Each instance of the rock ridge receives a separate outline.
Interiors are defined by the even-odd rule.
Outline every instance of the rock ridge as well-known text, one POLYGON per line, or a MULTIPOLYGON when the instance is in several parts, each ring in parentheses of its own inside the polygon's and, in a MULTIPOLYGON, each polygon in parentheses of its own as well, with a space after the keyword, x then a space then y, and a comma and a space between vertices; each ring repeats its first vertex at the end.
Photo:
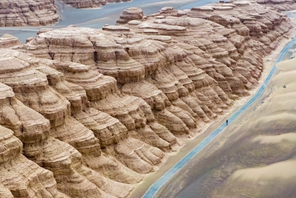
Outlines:
MULTIPOLYGON (((25 26, 45 26, 54 24, 58 22, 60 17, 58 13, 57 7, 54 0, 47 0, 43 1, 35 0, 7 0, 0 2, 0 27, 25 26)), ((127 2, 131 0, 62 0, 64 3, 76 8, 94 8, 103 6, 109 3, 127 2)), ((272 7, 281 11, 285 11, 292 10, 296 8, 294 0, 257 0, 258 3, 262 5, 272 7)), ((239 6, 243 6, 246 2, 248 5, 248 1, 231 0, 233 1, 225 1, 222 6, 210 7, 212 6, 204 6, 200 8, 194 8, 193 10, 199 11, 200 13, 207 12, 212 12, 214 9, 222 11, 232 10, 234 5, 239 6)), ((141 20, 144 16, 142 10, 138 8, 133 7, 125 10, 121 16, 117 21, 118 24, 122 24, 126 23, 131 20, 141 20)), ((166 15, 177 16, 182 16, 187 14, 187 11, 179 11, 175 10, 171 7, 166 7, 161 10, 162 15, 157 17, 160 19, 166 15)))
POLYGON ((257 0, 258 3, 263 5, 273 7, 274 9, 278 9, 280 11, 286 11, 295 10, 296 6, 295 4, 295 0, 257 0))
POLYGON ((16 1, 9 0, 5 0, 0 2, 0 27, 19 26, 44 26, 53 24, 58 22, 59 18, 55 4, 54 0, 46 0, 42 1, 36 0, 14 0, 16 1))
POLYGON ((61 0, 65 3, 73 7, 78 8, 94 8, 103 6, 109 3, 125 2, 132 1, 130 0, 61 0))
MULTIPOLYGON (((42 1, 38 0, 4 0, 0 2, 0 27, 26 26, 46 26, 54 24, 58 22, 61 16, 58 13, 58 9, 55 4, 55 0, 46 0, 42 1)), ((62 0, 64 3, 76 8, 91 8, 100 7, 105 5, 109 3, 122 2, 126 2, 131 0, 62 0)))

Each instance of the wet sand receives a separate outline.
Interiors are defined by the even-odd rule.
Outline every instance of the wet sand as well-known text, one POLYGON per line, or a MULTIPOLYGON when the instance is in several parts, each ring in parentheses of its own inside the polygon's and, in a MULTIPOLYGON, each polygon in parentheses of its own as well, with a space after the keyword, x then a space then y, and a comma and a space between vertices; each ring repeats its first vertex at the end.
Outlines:
MULTIPOLYGON (((252 119, 256 110, 270 95, 273 87, 269 87, 263 95, 252 106, 247 112, 228 127, 227 133, 222 135, 211 143, 211 145, 206 148, 192 161, 187 164, 177 175, 173 177, 171 182, 163 187, 157 195, 157 197, 204 197, 202 196, 197 196, 196 192, 193 193, 192 190, 195 191, 200 182, 200 181, 195 182, 196 174, 192 174, 197 167, 201 170, 197 173, 202 174, 208 166, 206 162, 199 163, 208 157, 207 156, 213 155, 217 157, 217 150, 226 150, 222 148, 227 144, 228 139, 238 135, 238 128, 246 122, 246 118, 252 119), (186 193, 181 193, 183 189, 188 190, 186 193), (190 185, 193 181, 194 185, 190 185)), ((209 126, 204 126, 204 132, 192 140, 187 140, 179 152, 170 154, 165 161, 156 172, 147 176, 141 184, 134 190, 130 196, 132 198, 141 197, 155 181, 156 181, 175 164, 179 161, 208 135, 219 126, 234 112, 240 107, 255 93, 262 83, 273 66, 285 44, 289 40, 286 40, 269 56, 265 60, 265 68, 258 86, 258 88, 252 91, 250 96, 237 101, 233 107, 225 114, 225 116, 215 121, 209 126)), ((207 162, 211 165, 215 163, 207 162)), ((209 160, 215 161, 215 158, 209 160)))
MULTIPOLYGON (((160 190, 156 197, 200 197, 204 198, 209 197, 217 197, 221 198, 232 197, 288 197, 296 197, 296 143, 296 82, 295 78, 296 74, 296 59, 291 59, 278 64, 278 72, 273 78, 268 88, 258 100, 239 118, 230 124, 228 128, 180 171, 160 190)), ((267 59, 269 63, 274 62, 275 54, 280 53, 280 47, 267 59)), ((269 70, 269 64, 266 64, 265 73, 269 70)))

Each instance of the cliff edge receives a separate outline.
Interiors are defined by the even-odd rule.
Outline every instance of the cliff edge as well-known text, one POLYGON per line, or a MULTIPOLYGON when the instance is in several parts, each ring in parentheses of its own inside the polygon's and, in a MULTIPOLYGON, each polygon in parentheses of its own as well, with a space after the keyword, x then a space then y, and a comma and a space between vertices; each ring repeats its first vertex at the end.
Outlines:
POLYGON ((61 0, 65 3, 73 7, 78 8, 94 8, 103 6, 109 3, 110 3, 127 2, 132 0, 61 0))
POLYGON ((42 1, 36 0, 5 0, 0 2, 0 27, 19 26, 44 26, 56 23, 59 19, 59 15, 58 15, 54 0, 46 0, 42 1))

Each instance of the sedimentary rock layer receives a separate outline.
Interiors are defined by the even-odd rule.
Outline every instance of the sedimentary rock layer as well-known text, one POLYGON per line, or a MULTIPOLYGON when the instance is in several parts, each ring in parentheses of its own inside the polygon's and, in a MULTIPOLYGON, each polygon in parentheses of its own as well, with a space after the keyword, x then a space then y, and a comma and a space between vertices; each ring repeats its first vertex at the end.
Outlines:
POLYGON ((4 34, 1 38, 0 36, 0 48, 8 48, 12 47, 23 44, 18 40, 18 38, 16 37, 8 34, 4 34))
POLYGON ((296 8, 295 0, 257 0, 258 3, 262 5, 268 6, 278 9, 280 11, 282 11, 295 10, 296 8))
POLYGON ((0 3, 0 26, 4 27, 13 26, 42 26, 49 25, 55 23, 59 20, 59 16, 57 12, 57 8, 54 3, 54 0, 46 0, 42 1, 38 0, 2 0, 0 3))
POLYGON ((105 5, 109 3, 122 2, 126 2, 131 0, 61 0, 65 3, 73 7, 78 8, 87 8, 100 7, 105 5))
MULTIPOLYGON (((42 1, 38 0, 2 0, 0 3, 0 27, 25 26, 44 26, 53 24, 58 22, 60 17, 58 13, 57 7, 54 0, 46 0, 42 1)), ((99 7, 107 4, 108 3, 120 2, 131 1, 129 0, 63 0, 63 2, 72 6, 76 8, 86 8, 99 7)))
POLYGON ((21 186, 8 175, 1 176, 0 192, 6 196, 33 197, 40 192, 47 195, 43 197, 127 197, 134 185, 141 181, 145 174, 153 172, 166 154, 175 150, 181 145, 179 137, 191 137, 199 134, 206 123, 212 122, 225 112, 239 98, 248 95, 248 91, 257 85, 263 69, 263 57, 273 50, 291 28, 288 18, 275 11, 257 4, 241 3, 215 4, 210 6, 181 11, 165 8, 150 16, 143 17, 141 9, 133 8, 126 10, 119 21, 121 25, 105 26, 101 29, 95 29, 71 27, 54 30, 43 30, 35 37, 23 45, 12 44, 15 49, 0 49, 0 73, 1 109, 0 124, 8 131, 0 141, 4 162, 0 161, 0 168, 6 169, 5 161, 15 161, 15 167, 24 167, 29 173, 33 166, 37 175, 25 176, 32 183, 37 176, 40 180, 36 182, 38 189, 26 187, 25 185, 34 186, 25 181, 21 186), (7 146, 3 146, 9 138, 15 143, 14 150, 7 146), (11 150, 12 155, 5 156, 11 150), (20 157, 24 162, 18 161, 20 157))

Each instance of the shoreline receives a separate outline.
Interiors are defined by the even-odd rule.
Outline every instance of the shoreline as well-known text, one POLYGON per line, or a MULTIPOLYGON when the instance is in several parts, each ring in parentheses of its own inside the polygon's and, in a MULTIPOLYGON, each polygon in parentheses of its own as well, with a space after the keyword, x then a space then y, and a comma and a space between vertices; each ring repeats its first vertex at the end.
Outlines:
MULTIPOLYGON (((263 59, 264 63, 264 67, 259 81, 257 87, 249 91, 250 95, 239 99, 240 100, 235 101, 231 108, 227 109, 225 114, 219 117, 212 122, 205 125, 201 132, 197 134, 193 137, 189 139, 179 138, 178 139, 179 142, 181 139, 182 145, 178 149, 172 153, 167 153, 162 163, 158 166, 156 171, 145 176, 143 180, 135 186, 131 192, 128 197, 133 198, 143 197, 145 194, 151 187, 156 182, 186 156, 196 147, 211 134, 215 131, 216 128, 223 124, 228 117, 230 117, 237 112, 237 110, 244 106, 259 90, 262 86, 265 80, 270 73, 273 68, 277 63, 277 61, 280 56, 281 52, 292 40, 296 38, 296 34, 294 34, 295 29, 295 22, 291 21, 293 25, 293 29, 291 29, 290 34, 285 38, 280 41, 276 49, 274 50, 268 55, 263 59)), ((261 97, 264 92, 266 91, 267 87, 263 92, 250 106, 261 97)), ((242 112, 236 119, 242 116, 246 112, 242 112)), ((161 186, 163 187, 167 182, 166 182, 161 186)), ((228 124, 230 125, 233 120, 228 124)))

